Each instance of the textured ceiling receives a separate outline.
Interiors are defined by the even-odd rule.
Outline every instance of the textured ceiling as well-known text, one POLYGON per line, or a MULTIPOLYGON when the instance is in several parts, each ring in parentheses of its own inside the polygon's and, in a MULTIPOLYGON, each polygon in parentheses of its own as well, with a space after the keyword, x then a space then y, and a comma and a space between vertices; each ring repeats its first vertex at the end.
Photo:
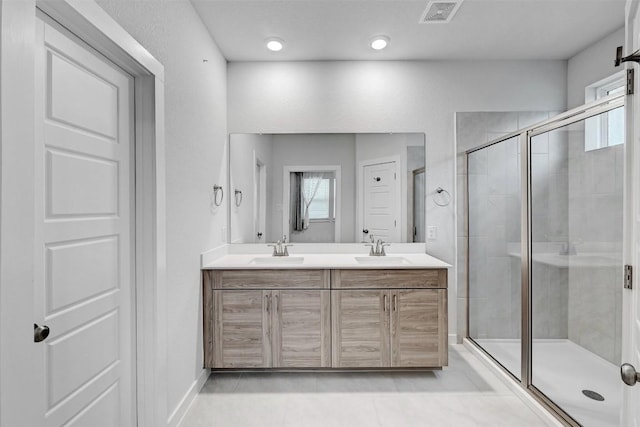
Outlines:
POLYGON ((567 59, 591 44, 618 29, 624 25, 624 0, 465 0, 452 21, 447 24, 421 24, 417 23, 429 1, 397 0, 191 0, 225 57, 230 61, 361 60, 447 60, 567 59), (371 36, 382 34, 391 37, 391 43, 385 51, 375 52, 368 46, 371 36), (276 54, 265 49, 264 39, 275 36, 285 40, 285 48, 276 54))

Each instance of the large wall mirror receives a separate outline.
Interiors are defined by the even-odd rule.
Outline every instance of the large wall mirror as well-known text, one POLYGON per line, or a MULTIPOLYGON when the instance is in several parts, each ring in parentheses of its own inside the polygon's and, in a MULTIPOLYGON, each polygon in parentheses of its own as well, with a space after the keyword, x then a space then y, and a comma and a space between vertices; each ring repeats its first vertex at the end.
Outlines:
POLYGON ((287 241, 295 243, 357 243, 380 238, 387 242, 425 242, 425 138, 423 133, 399 133, 359 134, 230 134, 230 178, 227 192, 230 196, 230 243, 264 243, 276 241, 286 236, 287 241))

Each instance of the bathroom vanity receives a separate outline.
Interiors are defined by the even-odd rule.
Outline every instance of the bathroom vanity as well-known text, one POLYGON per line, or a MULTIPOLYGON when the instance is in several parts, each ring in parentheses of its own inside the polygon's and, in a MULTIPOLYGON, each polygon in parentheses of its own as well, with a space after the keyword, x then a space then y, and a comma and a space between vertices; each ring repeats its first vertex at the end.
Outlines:
POLYGON ((309 254, 287 257, 245 254, 227 255, 203 267, 204 343, 205 367, 217 369, 320 369, 325 368, 372 369, 440 368, 448 364, 447 341, 447 264, 428 255, 413 253, 400 256, 370 257, 355 254, 309 254))

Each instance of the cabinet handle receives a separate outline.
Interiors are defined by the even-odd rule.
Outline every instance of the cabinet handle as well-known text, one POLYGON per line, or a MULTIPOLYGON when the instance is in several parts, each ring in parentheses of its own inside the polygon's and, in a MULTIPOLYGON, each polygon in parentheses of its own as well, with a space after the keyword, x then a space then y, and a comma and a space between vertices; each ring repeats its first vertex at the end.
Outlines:
POLYGON ((393 297, 393 310, 394 312, 397 311, 397 295, 396 293, 393 297))
POLYGON ((279 297, 277 293, 275 296, 275 312, 278 313, 279 311, 279 297))
POLYGON ((266 312, 269 313, 270 311, 270 295, 265 295, 266 303, 266 312))
POLYGON ((383 299, 383 311, 386 312, 387 302, 387 296, 388 295, 384 294, 383 299))

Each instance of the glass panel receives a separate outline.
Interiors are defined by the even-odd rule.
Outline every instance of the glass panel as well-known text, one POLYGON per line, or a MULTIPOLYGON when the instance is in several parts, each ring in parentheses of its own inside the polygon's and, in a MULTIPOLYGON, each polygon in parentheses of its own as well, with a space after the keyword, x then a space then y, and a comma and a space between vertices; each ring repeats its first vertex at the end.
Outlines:
POLYGON ((575 124, 533 137, 531 141, 532 291, 532 384, 583 426, 619 426, 621 389, 618 371, 621 360, 622 223, 623 145, 585 151, 585 141, 598 135, 589 134, 598 130, 588 124, 608 117, 604 114, 575 124))
POLYGON ((330 219, 330 183, 331 179, 324 178, 318 183, 312 180, 304 179, 305 192, 308 194, 313 194, 313 189, 317 187, 315 194, 308 208, 309 210, 309 219, 330 219))
POLYGON ((607 118, 606 124, 607 128, 606 145, 610 146, 622 144, 624 143, 624 109, 625 108, 621 107, 616 109, 609 112, 607 118))
POLYGON ((469 335, 495 359, 519 379, 521 375, 521 266, 520 252, 521 196, 520 162, 518 136, 472 153, 468 155, 469 232, 469 335))

